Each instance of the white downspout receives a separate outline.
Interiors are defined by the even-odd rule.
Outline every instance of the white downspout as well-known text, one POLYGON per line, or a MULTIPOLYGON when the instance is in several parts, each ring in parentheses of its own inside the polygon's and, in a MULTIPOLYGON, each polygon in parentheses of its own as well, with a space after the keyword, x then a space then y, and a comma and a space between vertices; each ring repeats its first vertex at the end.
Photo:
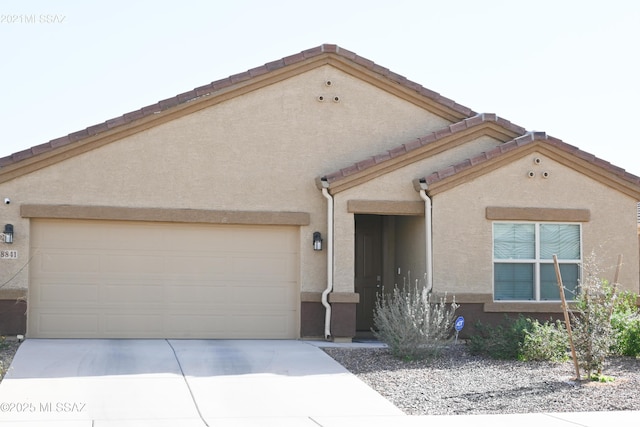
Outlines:
POLYGON ((425 201, 425 214, 426 242, 425 240, 426 248, 426 257, 427 291, 431 292, 433 285, 433 268, 432 245, 432 203, 427 193, 428 186, 425 181, 420 180, 420 186, 421 190, 419 191, 420 197, 425 201))
POLYGON ((325 327, 324 331, 325 339, 328 340, 331 338, 331 306, 328 301, 328 295, 332 292, 333 286, 333 218, 333 206, 334 202, 332 197, 328 191, 328 183, 326 180, 322 180, 322 194, 327 200, 327 281, 327 285, 322 294, 322 303, 326 310, 325 315, 325 327))

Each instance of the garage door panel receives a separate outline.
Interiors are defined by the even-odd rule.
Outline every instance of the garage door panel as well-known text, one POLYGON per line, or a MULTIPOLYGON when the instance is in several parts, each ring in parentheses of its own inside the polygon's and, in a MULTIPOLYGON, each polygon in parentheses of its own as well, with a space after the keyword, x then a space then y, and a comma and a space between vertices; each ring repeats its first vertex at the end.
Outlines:
POLYGON ((119 313, 115 314, 104 314, 104 332, 107 337, 128 337, 132 338, 143 337, 162 337, 164 331, 163 316, 159 314, 129 313, 119 313))
POLYGON ((238 287, 234 293, 233 302, 239 305, 264 306, 274 307, 280 309, 287 307, 291 307, 296 297, 287 287, 273 286, 260 286, 248 287, 238 287))
POLYGON ((255 256, 253 257, 237 257, 233 258, 233 264, 234 272, 238 274, 238 277, 260 277, 266 279, 280 279, 295 280, 296 273, 292 267, 291 263, 286 258, 280 257, 262 257, 255 256))
POLYGON ((135 252, 128 252, 120 255, 103 255, 101 258, 101 272, 107 274, 114 274, 121 273, 134 275, 138 276, 144 274, 155 275, 163 271, 167 261, 162 254, 157 254, 141 255, 135 252))
POLYGON ((37 254, 34 258, 34 264, 40 264, 40 268, 37 271, 41 273, 66 273, 70 272, 79 273, 96 273, 100 271, 100 256, 96 254, 60 253, 50 252, 46 254, 37 254))
POLYGON ((172 256, 165 261, 171 264, 171 273, 180 277, 191 276, 196 276, 207 275, 207 277, 218 277, 226 273, 226 267, 229 262, 229 257, 223 254, 212 253, 206 256, 172 256))
POLYGON ((61 306, 78 304, 77 305, 83 306, 89 303, 97 304, 100 300, 99 295, 100 290, 98 285, 93 285, 84 283, 77 284, 47 283, 40 287, 39 291, 35 296, 41 305, 43 303, 47 304, 61 306))
POLYGON ((118 221, 46 220, 32 220, 31 238, 34 261, 30 268, 28 334, 33 337, 52 338, 60 337, 213 338, 297 338, 299 294, 298 228, 283 226, 243 226, 130 222, 118 221))
POLYGON ((92 337, 99 328, 99 315, 91 313, 63 314, 58 312, 46 313, 37 314, 37 320, 40 326, 40 332, 43 336, 58 334, 60 330, 68 331, 69 336, 81 338, 88 337, 92 337))
POLYGON ((162 287, 150 284, 146 285, 142 284, 134 284, 125 282, 114 285, 105 285, 101 288, 105 291, 101 294, 100 302, 106 304, 121 304, 125 306, 135 305, 142 307, 155 304, 163 304, 165 300, 162 287), (127 298, 122 298, 124 294, 127 298))
MULTIPOLYGON (((231 333, 240 337, 241 338, 249 338, 251 337, 246 335, 247 331, 251 331, 259 337, 262 337, 269 334, 272 330, 282 330, 284 334, 288 326, 286 317, 281 315, 263 316, 244 315, 244 316, 237 315, 232 318, 232 328, 231 333)), ((285 339, 285 336, 280 337, 285 339)))
POLYGON ((169 333, 174 334, 183 334, 184 337, 193 338, 201 336, 205 334, 214 333, 222 338, 230 327, 230 319, 222 315, 208 314, 181 314, 179 315, 168 315, 169 333))

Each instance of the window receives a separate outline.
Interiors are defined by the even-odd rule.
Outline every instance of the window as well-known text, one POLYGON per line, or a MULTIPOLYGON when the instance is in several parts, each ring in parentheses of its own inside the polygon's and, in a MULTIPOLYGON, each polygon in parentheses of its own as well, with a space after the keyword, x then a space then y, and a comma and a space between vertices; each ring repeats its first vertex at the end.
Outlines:
POLYGON ((560 300, 553 258, 554 253, 558 258, 566 299, 573 300, 578 286, 581 258, 581 226, 577 224, 549 223, 494 223, 493 228, 494 290, 494 300, 536 301, 560 300))

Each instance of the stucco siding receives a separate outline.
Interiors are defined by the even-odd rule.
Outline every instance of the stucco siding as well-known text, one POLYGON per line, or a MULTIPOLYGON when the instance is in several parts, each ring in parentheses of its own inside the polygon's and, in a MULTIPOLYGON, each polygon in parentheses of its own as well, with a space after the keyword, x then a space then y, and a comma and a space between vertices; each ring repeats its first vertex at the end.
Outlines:
POLYGON ((532 154, 515 161, 499 169, 437 195, 433 199, 434 254, 434 285, 436 290, 466 293, 492 294, 492 221, 486 219, 486 206, 561 208, 588 209, 590 213, 590 220, 582 223, 583 247, 583 258, 593 251, 605 278, 612 280, 618 254, 624 254, 626 261, 621 271, 620 280, 623 288, 638 292, 638 264, 635 257, 638 252, 638 240, 636 234, 635 200, 618 192, 587 176, 539 154, 532 154), (536 156, 543 161, 538 166, 532 161, 536 156), (528 176, 529 171, 535 172, 533 178, 528 176), (544 178, 543 172, 548 172, 548 177, 544 178))
POLYGON ((397 229, 395 243, 396 251, 394 271, 395 275, 395 283, 399 285, 404 283, 404 280, 414 282, 418 280, 423 284, 425 283, 426 265, 425 238, 425 221, 424 216, 405 216, 396 218, 397 229))
MULTIPOLYGON (((21 204, 54 204, 228 210, 294 211, 310 213, 310 225, 301 227, 300 240, 302 290, 322 290, 325 284, 324 256, 311 250, 311 234, 317 230, 326 235, 326 201, 313 183, 316 177, 418 137, 448 124, 446 120, 329 65, 325 65, 275 84, 151 128, 0 185, 1 193, 12 196, 13 204, 5 210, 5 220, 15 225, 16 237, 13 248, 20 251, 20 260, 5 263, 8 267, 0 270, 0 281, 8 279, 29 257, 29 221, 20 217, 18 209, 21 204), (322 103, 316 99, 321 95, 326 98, 322 103)), ((26 270, 9 283, 9 287, 27 288, 26 270)))
MULTIPOLYGON (((501 141, 489 136, 483 136, 476 139, 436 155, 415 162, 339 193, 335 197, 335 231, 336 235, 335 246, 335 261, 334 286, 343 291, 353 288, 353 274, 354 223, 353 214, 348 213, 347 204, 349 200, 422 201, 418 192, 414 189, 413 180, 495 147, 501 141)), ((413 237, 419 245, 424 246, 424 230, 421 234, 417 234, 413 237)), ((411 273, 421 275, 425 273, 423 263, 422 268, 414 262, 409 263, 422 270, 411 273)))

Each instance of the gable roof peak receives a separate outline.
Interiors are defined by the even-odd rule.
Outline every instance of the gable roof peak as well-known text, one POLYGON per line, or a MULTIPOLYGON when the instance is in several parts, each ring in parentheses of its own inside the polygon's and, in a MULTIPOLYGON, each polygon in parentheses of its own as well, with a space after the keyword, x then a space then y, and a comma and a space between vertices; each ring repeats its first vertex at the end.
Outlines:
MULTIPOLYGON (((372 81, 382 82, 395 90, 399 88, 412 96, 438 108, 442 114, 451 116, 458 120, 475 115, 474 111, 420 85, 373 62, 335 44, 326 43, 303 51, 210 83, 114 118, 7 156, 0 158, 0 170, 9 167, 21 168, 21 163, 38 156, 53 157, 62 151, 67 151, 71 145, 83 145, 97 139, 103 139, 117 133, 121 130, 127 128, 149 127, 153 117, 158 117, 178 111, 192 110, 198 107, 186 108, 188 104, 198 104, 203 105, 234 92, 240 94, 258 87, 266 81, 274 81, 268 76, 286 76, 285 68, 290 66, 292 70, 305 70, 305 65, 316 60, 322 61, 329 56, 336 60, 332 63, 356 68, 375 77, 372 81)), ((25 173, 43 166, 30 166, 28 171, 23 169, 21 173, 25 173)), ((331 59, 326 59, 325 63, 329 63, 331 59)))
POLYGON ((437 192, 445 191, 459 183, 464 182, 464 175, 471 173, 485 173, 517 156, 535 149, 540 149, 561 162, 565 162, 567 158, 572 158, 572 167, 581 170, 587 170, 596 171, 593 175, 602 181, 611 183, 610 185, 640 200, 640 177, 633 175, 625 170, 552 136, 540 131, 531 131, 471 158, 467 159, 414 180, 414 187, 419 190, 421 182, 431 187, 432 195, 434 190, 433 184, 438 187, 437 192))

